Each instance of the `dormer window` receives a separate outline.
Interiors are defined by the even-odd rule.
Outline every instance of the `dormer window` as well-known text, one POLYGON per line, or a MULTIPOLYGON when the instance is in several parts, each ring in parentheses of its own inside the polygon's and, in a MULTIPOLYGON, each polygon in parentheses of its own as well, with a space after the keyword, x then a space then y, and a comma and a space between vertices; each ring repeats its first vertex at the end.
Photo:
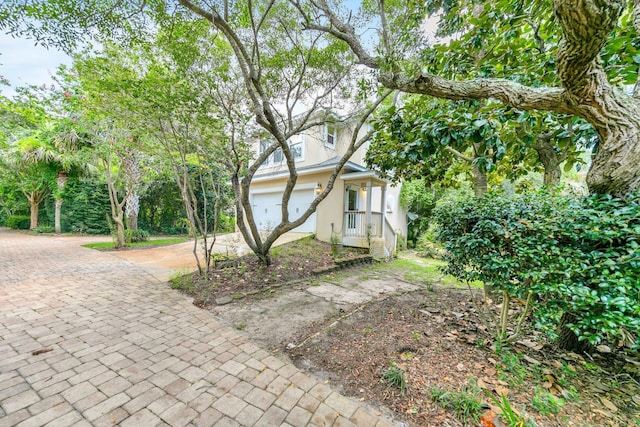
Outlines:
POLYGON ((337 129, 334 123, 327 123, 325 126, 325 146, 335 149, 336 145, 337 137, 337 129))

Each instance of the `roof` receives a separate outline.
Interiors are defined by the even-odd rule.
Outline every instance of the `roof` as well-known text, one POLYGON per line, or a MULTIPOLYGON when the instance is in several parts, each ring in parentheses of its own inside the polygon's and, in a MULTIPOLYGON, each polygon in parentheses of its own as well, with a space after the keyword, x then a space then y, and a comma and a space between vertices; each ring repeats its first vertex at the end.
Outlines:
MULTIPOLYGON (((296 169, 299 175, 303 175, 333 170, 342 158, 337 156, 313 165, 304 166, 296 169)), ((285 167, 284 169, 253 176, 252 182, 266 181, 272 179, 286 177, 289 175, 289 170, 285 167)), ((358 172, 365 172, 369 171, 366 167, 353 162, 347 161, 342 168, 343 173, 358 172)))

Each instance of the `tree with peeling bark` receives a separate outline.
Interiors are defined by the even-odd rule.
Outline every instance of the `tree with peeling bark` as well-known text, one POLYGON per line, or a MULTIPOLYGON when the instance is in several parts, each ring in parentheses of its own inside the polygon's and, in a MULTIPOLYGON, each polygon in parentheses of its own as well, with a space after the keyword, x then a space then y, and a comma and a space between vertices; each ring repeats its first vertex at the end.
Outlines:
POLYGON ((587 183, 592 193, 624 194, 640 187, 640 170, 637 166, 640 155, 640 93, 629 94, 617 84, 636 82, 639 59, 633 37, 640 26, 640 2, 575 0, 554 0, 550 3, 527 1, 514 5, 506 1, 480 3, 431 1, 425 5, 412 3, 402 6, 392 2, 376 1, 375 21, 379 23, 381 37, 374 55, 360 36, 360 28, 349 14, 339 11, 323 0, 301 4, 300 9, 307 28, 324 31, 347 43, 357 56, 360 63, 377 72, 378 80, 387 88, 453 100, 494 99, 521 110, 540 110, 581 117, 593 127, 599 139, 587 177, 587 183), (423 20, 408 17, 423 16, 431 13, 443 13, 446 18, 440 29, 443 34, 464 29, 463 35, 444 45, 423 48, 419 57, 407 57, 406 53, 394 51, 392 40, 410 38, 409 34, 423 31, 423 20), (459 61, 450 74, 434 73, 430 59, 438 59, 437 49, 460 55, 466 50, 466 61, 459 61), (621 40, 626 41, 614 55, 610 54, 611 45, 621 40), (478 67, 474 78, 458 79, 461 73, 464 78, 473 67, 478 67), (508 58, 507 62, 494 63, 495 58, 508 58), (531 72, 534 77, 551 75, 541 79, 526 77, 531 72), (497 35, 503 40, 494 46, 497 35), (396 25, 402 19, 409 24, 396 25), (618 74, 614 80, 607 73, 618 74))

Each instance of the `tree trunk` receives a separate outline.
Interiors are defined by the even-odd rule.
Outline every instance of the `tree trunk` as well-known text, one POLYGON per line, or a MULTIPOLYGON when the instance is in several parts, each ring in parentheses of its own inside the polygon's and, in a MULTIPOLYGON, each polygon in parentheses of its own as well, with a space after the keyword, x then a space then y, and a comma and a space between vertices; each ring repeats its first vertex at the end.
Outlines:
POLYGON ((602 108, 598 108, 599 125, 594 127, 598 133, 600 140, 592 158, 592 164, 587 175, 587 183, 591 193, 622 195, 640 188, 640 124, 640 105, 627 96, 613 92, 602 100, 602 108))
POLYGON ((125 209, 128 225, 129 230, 138 230, 139 196, 137 192, 133 192, 126 201, 125 209))
POLYGON ((128 217, 127 216, 128 224, 128 228, 131 230, 137 230, 138 228, 138 217, 137 215, 133 215, 128 217))
POLYGON ((487 181, 487 177, 486 172, 482 172, 475 163, 472 167, 473 187, 474 193, 477 198, 482 198, 486 193, 488 188, 487 181))
POLYGON ((63 198, 64 188, 67 181, 69 177, 63 172, 59 170, 56 181, 57 187, 57 191, 55 195, 54 194, 55 201, 54 222, 55 232, 59 234, 61 233, 61 209, 63 202, 63 198))
POLYGON ((551 186, 560 184, 562 173, 560 166, 560 164, 563 160, 559 157, 552 144, 550 143, 552 135, 548 134, 538 135, 535 141, 533 147, 536 151, 541 162, 544 168, 544 186, 551 186))
POLYGON ((569 312, 564 312, 561 317, 558 328, 558 346, 563 349, 569 351, 580 353, 584 352, 590 349, 591 345, 586 341, 579 341, 577 335, 566 325, 576 321, 576 315, 569 312))
POLYGON ((30 208, 30 230, 35 229, 38 225, 39 207, 40 201, 36 194, 32 193, 29 198, 30 208))
POLYGON ((116 232, 117 236, 116 245, 117 248, 121 248, 126 246, 125 231, 123 216, 121 213, 121 215, 112 217, 116 225, 116 232))
POLYGON ((59 198, 56 198, 55 201, 54 219, 54 223, 55 233, 60 234, 61 232, 61 209, 63 202, 63 200, 59 198))

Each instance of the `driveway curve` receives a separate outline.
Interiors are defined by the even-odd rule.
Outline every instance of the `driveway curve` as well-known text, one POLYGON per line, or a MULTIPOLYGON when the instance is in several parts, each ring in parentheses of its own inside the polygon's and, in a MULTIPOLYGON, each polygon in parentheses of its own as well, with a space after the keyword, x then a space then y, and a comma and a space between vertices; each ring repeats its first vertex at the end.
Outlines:
POLYGON ((193 306, 190 300, 157 279, 143 267, 109 253, 82 248, 78 238, 33 236, 0 229, 0 426, 7 426, 167 426, 392 426, 391 422, 358 402, 347 398, 252 343, 240 332, 221 323, 210 313, 193 306))

